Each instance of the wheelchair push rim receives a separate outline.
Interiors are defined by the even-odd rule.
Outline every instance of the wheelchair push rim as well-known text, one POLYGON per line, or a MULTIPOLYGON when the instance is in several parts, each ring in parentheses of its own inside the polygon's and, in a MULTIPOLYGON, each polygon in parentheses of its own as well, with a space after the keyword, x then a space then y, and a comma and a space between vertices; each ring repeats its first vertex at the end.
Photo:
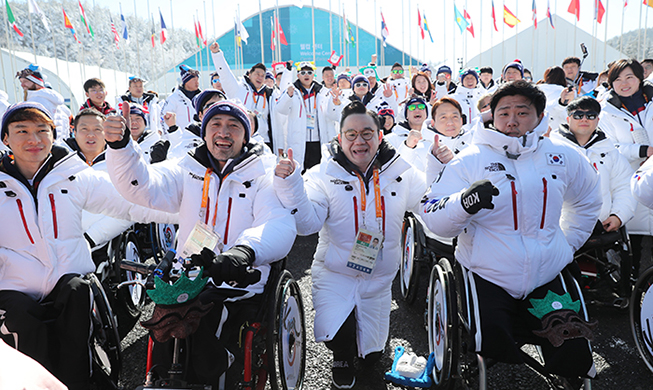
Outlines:
MULTIPOLYGON (((124 259, 135 262, 143 263, 136 238, 133 234, 129 234, 125 243, 124 254, 124 259)), ((127 287, 129 290, 129 294, 135 307, 139 308, 144 304, 145 296, 144 291, 142 286, 138 284, 134 284, 127 287)), ((143 275, 132 271, 127 270, 125 271, 126 281, 136 280, 142 283, 145 283, 143 275)))
POLYGON ((646 270, 638 279, 633 290, 630 303, 630 322, 632 334, 639 353, 649 370, 653 371, 653 274, 653 267, 646 270))
POLYGON ((448 260, 442 259, 434 265, 431 272, 428 293, 428 302, 427 307, 429 351, 435 354, 435 363, 432 374, 435 384, 440 388, 448 388, 453 382, 451 375, 455 357, 456 327, 455 322, 457 317, 456 306, 452 290, 453 274, 448 260))
POLYGON ((418 287, 416 256, 418 249, 417 245, 418 241, 416 238, 415 219, 411 216, 407 216, 404 220, 402 230, 402 247, 400 271, 400 283, 401 293, 404 300, 409 303, 414 302, 416 295, 416 291, 418 287))

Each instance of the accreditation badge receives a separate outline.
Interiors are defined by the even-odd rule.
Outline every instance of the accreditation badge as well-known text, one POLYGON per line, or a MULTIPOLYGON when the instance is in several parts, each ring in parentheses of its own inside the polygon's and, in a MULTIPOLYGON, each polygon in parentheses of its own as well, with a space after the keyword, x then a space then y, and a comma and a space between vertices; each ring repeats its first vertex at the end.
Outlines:
POLYGON ((353 247, 348 260, 347 267, 364 273, 371 274, 376 262, 378 255, 383 243, 384 239, 383 233, 379 231, 376 232, 364 229, 360 229, 358 233, 353 247))
POLYGON ((315 114, 313 113, 307 113, 306 116, 306 125, 308 130, 314 130, 315 128, 315 114))
POLYGON ((194 254, 200 254, 200 253, 204 247, 208 248, 212 250, 218 245, 219 252, 222 252, 223 248, 220 235, 215 233, 210 227, 201 221, 197 221, 193 229, 187 239, 180 253, 181 258, 184 259, 190 258, 194 254))

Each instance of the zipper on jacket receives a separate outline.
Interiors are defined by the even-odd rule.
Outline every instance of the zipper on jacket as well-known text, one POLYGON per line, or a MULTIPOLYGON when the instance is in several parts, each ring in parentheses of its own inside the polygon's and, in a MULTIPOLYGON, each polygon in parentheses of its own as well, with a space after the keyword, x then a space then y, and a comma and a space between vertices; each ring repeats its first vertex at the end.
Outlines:
POLYGON ((542 215, 540 229, 543 229, 544 227, 546 211, 547 199, 548 191, 547 186, 547 182, 546 178, 542 178, 543 186, 543 196, 542 215))
POLYGON ((210 198, 208 195, 207 198, 207 209, 205 213, 205 220, 204 222, 207 226, 209 222, 209 215, 210 207, 208 205, 210 205, 210 198))
POLYGON ((354 216, 355 228, 355 232, 357 235, 358 231, 358 225, 359 227, 358 220, 358 214, 357 197, 355 196, 354 195, 353 200, 354 216))
POLYGON ((515 181, 511 180, 512 203, 513 213, 514 226, 514 230, 518 230, 518 225, 517 206, 517 194, 518 194, 516 190, 515 181))
POLYGON ((22 203, 20 199, 16 199, 16 200, 19 210, 24 227, 24 228, 29 239, 32 244, 34 244, 34 241, 28 227, 24 213, 22 203))
POLYGON ((385 215, 386 215, 385 210, 385 200, 384 196, 381 196, 382 215, 382 230, 384 237, 385 235, 386 226, 386 222, 385 215))
POLYGON ((229 230, 229 228, 232 204, 232 199, 230 196, 228 206, 226 226, 225 228, 224 241, 223 241, 225 245, 227 245, 229 230))
POLYGON ((53 222, 54 234, 54 238, 57 239, 58 237, 58 226, 56 212, 56 207, 55 203, 54 196, 53 194, 49 194, 49 198, 51 206, 53 222))

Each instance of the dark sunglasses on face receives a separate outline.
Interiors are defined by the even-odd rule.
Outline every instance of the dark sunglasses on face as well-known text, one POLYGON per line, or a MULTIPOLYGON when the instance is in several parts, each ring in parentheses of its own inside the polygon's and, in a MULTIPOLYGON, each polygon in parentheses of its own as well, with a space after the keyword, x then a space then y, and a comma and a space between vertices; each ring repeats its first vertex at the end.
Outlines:
POLYGON ((371 130, 364 130, 360 133, 354 130, 348 130, 343 133, 345 137, 348 141, 353 141, 357 139, 359 135, 366 141, 370 140, 374 137, 375 133, 375 131, 371 130))
POLYGON ((303 76, 306 75, 312 75, 313 73, 313 71, 309 70, 303 70, 298 73, 303 76))
POLYGON ((580 120, 584 117, 588 119, 589 120, 593 120, 597 118, 599 114, 597 112, 591 111, 576 111, 571 114, 572 118, 576 120, 580 120))
POLYGON ((417 109, 421 110, 425 110, 426 107, 425 104, 421 103, 417 104, 412 104, 408 106, 408 110, 411 111, 413 111, 417 109))
POLYGON ((390 71, 394 74, 403 74, 404 72, 404 70, 402 69, 397 69, 390 71))

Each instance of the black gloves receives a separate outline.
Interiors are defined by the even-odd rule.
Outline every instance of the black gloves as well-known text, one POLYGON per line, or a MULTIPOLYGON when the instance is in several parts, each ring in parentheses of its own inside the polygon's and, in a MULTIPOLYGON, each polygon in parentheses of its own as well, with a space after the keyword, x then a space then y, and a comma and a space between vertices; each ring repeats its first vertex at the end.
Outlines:
POLYGON ((151 163, 157 163, 166 160, 168 151, 170 147, 170 142, 167 140, 160 140, 153 144, 150 150, 150 155, 151 163))
POLYGON ((493 196, 499 195, 499 191, 489 180, 486 179, 473 182, 468 189, 462 194, 461 201, 463 207, 468 214, 475 214, 482 209, 494 209, 494 205, 492 201, 493 196))
POLYGON ((204 248, 200 254, 195 254, 190 257, 193 264, 204 267, 206 275, 212 277, 217 286, 223 282, 236 282, 236 287, 245 287, 260 281, 260 271, 248 267, 255 261, 255 254, 252 248, 246 246, 238 245, 218 255, 208 248, 204 248))

